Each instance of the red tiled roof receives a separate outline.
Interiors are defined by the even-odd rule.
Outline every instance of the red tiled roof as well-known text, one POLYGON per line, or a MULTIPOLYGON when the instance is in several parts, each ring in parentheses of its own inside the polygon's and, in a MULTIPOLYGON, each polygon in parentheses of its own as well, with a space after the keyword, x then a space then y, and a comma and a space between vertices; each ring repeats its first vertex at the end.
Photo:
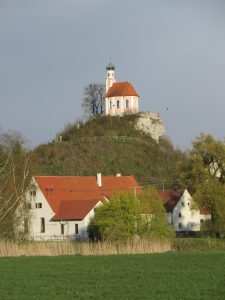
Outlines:
POLYGON ((94 208, 99 201, 100 200, 85 200, 87 201, 80 200, 72 201, 74 200, 71 200, 67 201, 61 201, 59 208, 59 210, 52 219, 55 220, 83 220, 88 213, 94 208))
POLYGON ((163 192, 159 192, 159 195, 162 199, 164 203, 164 206, 167 212, 172 212, 174 208, 180 199, 182 195, 184 192, 184 190, 167 190, 163 192))
POLYGON ((106 94, 107 99, 108 97, 123 96, 138 96, 138 95, 136 91, 132 85, 128 82, 117 82, 113 84, 112 87, 109 88, 106 94))
POLYGON ((200 214, 203 215, 207 215, 211 214, 211 211, 209 209, 205 208, 201 208, 200 210, 200 214))
MULTIPOLYGON (((70 202, 81 201, 85 207, 89 205, 87 201, 100 201, 105 202, 105 197, 110 198, 115 192, 120 191, 130 191, 137 187, 140 189, 138 184, 134 177, 135 176, 122 176, 118 177, 114 176, 108 177, 102 177, 102 187, 100 188, 97 184, 97 180, 95 176, 34 176, 35 179, 44 196, 48 202, 53 211, 56 215, 65 214, 64 209, 68 206, 72 207, 70 202), (62 204, 62 202, 69 202, 66 204, 62 204)), ((74 218, 79 213, 75 212, 74 214, 74 218)), ((69 211, 68 213, 68 217, 72 217, 69 211)))

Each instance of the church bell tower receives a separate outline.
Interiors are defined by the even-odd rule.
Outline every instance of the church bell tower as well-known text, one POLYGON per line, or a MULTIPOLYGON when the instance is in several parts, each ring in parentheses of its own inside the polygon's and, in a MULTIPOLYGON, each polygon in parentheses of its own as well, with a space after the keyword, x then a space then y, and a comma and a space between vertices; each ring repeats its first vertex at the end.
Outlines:
POLYGON ((108 90, 113 84, 114 82, 115 84, 115 66, 110 62, 106 67, 106 94, 108 90))

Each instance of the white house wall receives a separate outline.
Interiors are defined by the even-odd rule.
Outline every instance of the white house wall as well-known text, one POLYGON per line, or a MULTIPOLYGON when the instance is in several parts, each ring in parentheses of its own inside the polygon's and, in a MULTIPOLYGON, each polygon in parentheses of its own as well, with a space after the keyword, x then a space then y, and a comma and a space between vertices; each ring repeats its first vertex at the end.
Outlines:
POLYGON ((94 209, 103 202, 99 201, 96 205, 87 215, 83 220, 61 221, 51 221, 51 220, 55 214, 51 208, 48 202, 40 189, 36 183, 36 196, 27 195, 27 200, 31 203, 30 218, 29 234, 31 239, 38 240, 61 239, 66 239, 68 238, 73 239, 77 238, 78 239, 88 239, 87 228, 90 220, 94 215, 94 209), (45 218, 45 232, 41 232, 41 218, 45 218), (78 229, 79 231, 77 235, 75 235, 75 224, 78 224, 78 229), (36 208, 36 203, 42 203, 42 208, 36 208), (64 234, 61 234, 61 224, 64 224, 64 234))
POLYGON ((174 209, 172 215, 172 224, 175 231, 179 232, 180 231, 200 231, 200 214, 199 210, 192 209, 193 201, 190 195, 186 189, 183 194, 174 209))

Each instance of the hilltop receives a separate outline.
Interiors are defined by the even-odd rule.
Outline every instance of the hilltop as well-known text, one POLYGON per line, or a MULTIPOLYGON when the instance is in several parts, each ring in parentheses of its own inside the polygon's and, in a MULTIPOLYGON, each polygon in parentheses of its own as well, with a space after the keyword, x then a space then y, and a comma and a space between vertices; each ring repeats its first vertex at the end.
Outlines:
POLYGON ((34 173, 40 175, 94 175, 100 172, 104 175, 113 175, 120 173, 123 175, 135 175, 141 185, 153 183, 161 186, 163 180, 166 186, 171 187, 176 181, 176 177, 175 166, 176 162, 182 158, 184 154, 180 150, 175 149, 167 138, 160 138, 158 143, 147 134, 136 128, 137 115, 126 115, 122 117, 110 116, 100 116, 90 119, 86 122, 78 122, 67 125, 63 131, 58 134, 55 140, 50 143, 38 146, 32 153, 33 159, 34 173))

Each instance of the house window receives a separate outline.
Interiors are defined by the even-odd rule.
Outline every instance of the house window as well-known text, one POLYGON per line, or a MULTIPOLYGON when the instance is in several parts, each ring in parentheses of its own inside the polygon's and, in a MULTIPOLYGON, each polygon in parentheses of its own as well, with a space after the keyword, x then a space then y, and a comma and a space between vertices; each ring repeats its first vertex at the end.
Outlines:
POLYGON ((181 218, 181 213, 179 213, 179 218, 181 218))
POLYGON ((182 206, 184 206, 184 202, 182 202, 182 206))
POLYGON ((41 231, 40 229, 41 233, 45 233, 45 218, 41 218, 41 231))
POLYGON ((112 101, 110 101, 110 109, 112 109, 112 101))
POLYGON ((204 222, 202 218, 200 221, 202 224, 204 222))
POLYGON ((30 192, 31 196, 36 196, 36 190, 31 190, 30 192))
POLYGON ((121 101, 117 100, 117 109, 121 108, 120 107, 120 102, 121 101))
POLYGON ((126 108, 129 108, 129 100, 127 98, 126 103, 126 108))
POLYGON ((75 234, 79 234, 79 229, 78 224, 75 224, 75 234))
POLYGON ((42 203, 36 203, 35 206, 37 209, 42 208, 42 203))
POLYGON ((178 225, 179 228, 182 228, 182 224, 180 222, 178 225))
POLYGON ((64 232, 64 224, 60 224, 61 226, 61 233, 63 236, 64 232))

